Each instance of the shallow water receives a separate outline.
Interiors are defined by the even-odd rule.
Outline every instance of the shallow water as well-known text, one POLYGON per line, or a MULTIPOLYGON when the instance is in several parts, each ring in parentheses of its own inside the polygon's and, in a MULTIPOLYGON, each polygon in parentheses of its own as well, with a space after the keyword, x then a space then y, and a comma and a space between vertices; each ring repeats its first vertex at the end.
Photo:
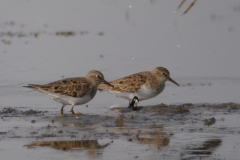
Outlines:
POLYGON ((1 114, 0 143, 1 159, 25 159, 30 156, 36 159, 58 159, 88 159, 152 159, 238 159, 239 155, 238 143, 239 131, 239 105, 240 76, 239 72, 240 64, 239 44, 240 38, 239 8, 240 4, 239 0, 219 1, 197 0, 195 4, 186 14, 182 14, 193 1, 186 1, 178 11, 177 8, 181 1, 166 1, 162 2, 153 0, 129 1, 125 0, 77 1, 66 2, 61 0, 53 1, 1 1, 0 10, 1 16, 0 31, 0 111, 9 107, 13 109, 1 114), (85 105, 75 106, 74 110, 85 115, 70 116, 70 106, 65 107, 65 116, 59 116, 60 104, 47 98, 40 93, 21 87, 29 83, 45 84, 62 78, 84 76, 91 70, 96 69, 102 71, 106 80, 113 80, 134 73, 153 69, 158 66, 166 67, 170 71, 172 79, 179 83, 180 87, 168 82, 164 91, 158 96, 152 99, 140 102, 139 105, 145 108, 135 112, 127 111, 111 110, 109 107, 116 104, 125 109, 128 102, 104 92, 99 92, 93 100, 85 105), (27 145, 37 142, 68 141, 80 141, 83 140, 96 140, 99 145, 110 144, 102 149, 88 149, 84 148, 68 151, 57 150, 50 147, 36 147, 28 149, 27 145), (187 112, 174 108, 187 103, 192 103, 187 112), (231 107, 216 107, 229 102, 237 103, 236 109, 231 107), (167 104, 166 109, 150 108, 161 103, 167 104), (210 107, 198 107, 206 104, 210 107), (17 154, 11 154, 14 149, 17 154), (159 115, 154 114, 159 111, 159 115))

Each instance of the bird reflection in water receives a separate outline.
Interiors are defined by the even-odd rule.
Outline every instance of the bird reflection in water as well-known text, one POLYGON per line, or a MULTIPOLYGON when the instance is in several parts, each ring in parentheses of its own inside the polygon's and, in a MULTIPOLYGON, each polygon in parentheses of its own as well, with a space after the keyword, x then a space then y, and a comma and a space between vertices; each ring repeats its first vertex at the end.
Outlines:
POLYGON ((24 145, 27 146, 29 148, 33 148, 38 146, 43 147, 51 147, 58 150, 68 151, 69 150, 83 150, 87 149, 86 154, 87 155, 91 157, 98 156, 96 155, 101 155, 102 153, 97 151, 97 149, 102 149, 108 146, 111 143, 107 143, 103 145, 99 145, 98 141, 96 140, 80 140, 78 141, 46 141, 34 143, 28 145, 24 145))
POLYGON ((145 137, 147 138, 138 137, 137 140, 138 140, 140 144, 148 144, 150 149, 152 149, 156 148, 161 149, 163 147, 168 145, 170 141, 170 138, 165 136, 164 132, 158 131, 150 131, 152 132, 147 131, 142 133, 141 133, 140 137, 142 135, 146 136, 150 136, 153 138, 145 137))

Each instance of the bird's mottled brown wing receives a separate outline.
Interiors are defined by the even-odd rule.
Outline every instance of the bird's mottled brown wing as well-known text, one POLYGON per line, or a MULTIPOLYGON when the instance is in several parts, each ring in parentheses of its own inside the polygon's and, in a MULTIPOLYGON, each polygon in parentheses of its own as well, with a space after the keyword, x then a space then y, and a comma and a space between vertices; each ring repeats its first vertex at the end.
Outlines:
POLYGON ((98 87, 99 90, 107 90, 123 92, 135 92, 139 89, 140 89, 142 84, 144 84, 148 85, 148 77, 150 74, 149 70, 144 72, 142 72, 127 76, 117 80, 109 82, 111 84, 115 87, 113 88, 109 86, 104 84, 100 84, 98 87))
POLYGON ((27 84, 30 85, 25 87, 27 87, 35 89, 38 89, 55 93, 61 95, 76 97, 83 97, 87 94, 92 91, 91 88, 94 87, 86 78, 82 77, 77 77, 75 78, 70 78, 64 79, 57 81, 45 85, 27 84))

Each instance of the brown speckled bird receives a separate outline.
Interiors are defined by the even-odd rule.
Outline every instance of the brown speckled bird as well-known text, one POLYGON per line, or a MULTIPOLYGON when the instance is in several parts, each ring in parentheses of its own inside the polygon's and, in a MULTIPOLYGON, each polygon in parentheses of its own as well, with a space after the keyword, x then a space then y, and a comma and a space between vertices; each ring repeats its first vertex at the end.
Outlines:
POLYGON ((114 88, 108 86, 104 84, 100 84, 98 87, 99 90, 103 90, 107 91, 113 95, 119 97, 129 100, 131 100, 129 104, 129 107, 133 107, 134 103, 137 108, 137 101, 139 101, 149 99, 154 97, 161 93, 164 90, 165 86, 165 82, 168 80, 179 86, 179 84, 172 79, 170 77, 170 72, 165 68, 161 67, 157 67, 151 71, 146 71, 130 75, 110 82, 108 82, 112 85, 114 85, 114 88))
POLYGON ((92 70, 84 77, 67 78, 65 79, 60 80, 44 85, 32 84, 28 84, 28 86, 23 86, 34 89, 43 93, 50 98, 58 102, 62 103, 61 114, 63 114, 63 108, 67 105, 71 105, 71 111, 74 115, 73 107, 74 109, 74 105, 79 105, 84 104, 88 102, 93 99, 97 91, 97 88, 99 84, 103 83, 110 86, 111 87, 113 87, 110 83, 104 80, 104 77, 102 73, 98 71, 94 70, 92 70))

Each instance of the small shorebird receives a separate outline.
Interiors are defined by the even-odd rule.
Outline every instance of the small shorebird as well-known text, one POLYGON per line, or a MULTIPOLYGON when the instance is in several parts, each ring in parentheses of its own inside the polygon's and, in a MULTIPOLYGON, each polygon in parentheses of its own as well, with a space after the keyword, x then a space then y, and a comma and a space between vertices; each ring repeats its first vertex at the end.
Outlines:
POLYGON ((23 86, 34 89, 43 93, 51 99, 52 99, 58 102, 62 103, 62 107, 60 111, 61 114, 63 114, 63 108, 67 105, 71 105, 71 111, 74 115, 75 114, 73 110, 74 106, 75 105, 79 105, 84 104, 88 102, 93 99, 97 91, 97 88, 99 84, 103 83, 110 86, 110 87, 114 87, 110 83, 104 80, 104 77, 102 73, 98 71, 95 70, 91 70, 85 77, 80 77, 68 78, 56 81, 45 85, 29 84, 27 85, 29 86, 23 86))
POLYGON ((130 100, 129 104, 129 108, 134 106, 137 107, 137 102, 143 100, 149 99, 154 97, 161 93, 164 90, 165 86, 165 82, 168 80, 179 86, 179 84, 172 79, 170 77, 170 72, 165 68, 161 67, 157 67, 151 71, 146 71, 130 75, 110 82, 109 83, 115 87, 113 88, 112 88, 104 84, 100 84, 98 87, 99 91, 103 90, 107 91, 113 95, 119 97, 129 100, 130 100))

